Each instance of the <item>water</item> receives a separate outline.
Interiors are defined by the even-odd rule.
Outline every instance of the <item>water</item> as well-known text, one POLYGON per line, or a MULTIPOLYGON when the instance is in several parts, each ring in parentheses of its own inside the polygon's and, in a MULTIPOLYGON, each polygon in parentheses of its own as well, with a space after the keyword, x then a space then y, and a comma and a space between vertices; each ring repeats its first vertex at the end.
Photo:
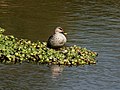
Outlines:
POLYGON ((5 34, 11 34, 19 38, 25 38, 29 39, 33 41, 47 41, 49 35, 53 33, 55 26, 59 26, 63 27, 68 34, 68 40, 67 45, 73 45, 75 44, 82 47, 85 47, 91 50, 98 52, 99 56, 97 58, 98 61, 96 65, 84 66, 73 67, 57 66, 53 66, 49 67, 45 65, 24 64, 18 65, 19 64, 13 65, 8 65, 0 64, 0 90, 120 90, 120 60, 120 1, 118 0, 61 0, 57 1, 53 0, 50 1, 44 0, 0 0, 0 26, 6 29, 5 34))

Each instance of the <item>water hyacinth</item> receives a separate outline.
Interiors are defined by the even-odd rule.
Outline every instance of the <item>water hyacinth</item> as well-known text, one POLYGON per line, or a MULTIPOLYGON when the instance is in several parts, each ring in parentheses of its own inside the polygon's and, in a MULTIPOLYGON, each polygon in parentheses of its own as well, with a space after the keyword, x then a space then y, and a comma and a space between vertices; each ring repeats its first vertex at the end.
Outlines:
POLYGON ((48 64, 65 65, 69 65, 67 66, 73 65, 78 66, 76 65, 81 65, 96 64, 96 60, 95 59, 97 55, 97 53, 86 49, 87 48, 82 48, 75 45, 70 47, 65 47, 58 49, 60 50, 56 50, 48 48, 47 47, 47 43, 45 42, 31 42, 30 40, 22 39, 15 38, 14 36, 10 35, 9 36, 3 35, 4 29, 0 28, 0 61, 1 63, 10 64, 20 63, 27 62, 31 63, 48 64))

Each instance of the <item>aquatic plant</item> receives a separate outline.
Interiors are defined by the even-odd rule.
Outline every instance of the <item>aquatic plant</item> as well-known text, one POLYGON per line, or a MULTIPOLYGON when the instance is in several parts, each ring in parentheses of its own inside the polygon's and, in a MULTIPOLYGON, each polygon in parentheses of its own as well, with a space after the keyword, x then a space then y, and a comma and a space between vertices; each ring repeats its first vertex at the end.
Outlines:
POLYGON ((21 63, 26 62, 31 63, 48 64, 65 65, 69 65, 67 66, 74 65, 81 65, 96 64, 96 60, 95 59, 97 55, 97 53, 86 49, 87 48, 82 48, 75 45, 74 46, 66 47, 61 48, 58 50, 51 49, 47 47, 47 43, 45 42, 38 42, 40 41, 34 42, 29 41, 31 40, 24 39, 20 39, 13 37, 15 36, 9 35, 4 35, 3 33, 5 30, 1 28, 0 29, 0 61, 1 63, 10 64, 21 63))

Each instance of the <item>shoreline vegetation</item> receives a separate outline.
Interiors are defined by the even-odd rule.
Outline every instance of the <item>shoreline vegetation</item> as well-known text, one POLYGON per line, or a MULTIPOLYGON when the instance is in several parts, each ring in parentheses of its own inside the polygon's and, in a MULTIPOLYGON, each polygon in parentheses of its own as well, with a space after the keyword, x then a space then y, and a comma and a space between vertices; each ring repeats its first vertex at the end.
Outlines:
POLYGON ((58 65, 72 66, 85 65, 96 64, 96 58, 98 54, 97 53, 90 50, 85 49, 87 48, 82 48, 78 46, 74 45, 73 46, 60 48, 60 50, 56 50, 48 48, 47 46, 47 42, 38 42, 40 41, 34 42, 29 41, 31 40, 24 39, 20 39, 16 38, 12 35, 5 35, 3 34, 5 30, 6 29, 0 28, 0 62, 6 64, 14 64, 19 63, 21 64, 25 62, 30 63, 48 64, 51 65, 51 64, 58 65))

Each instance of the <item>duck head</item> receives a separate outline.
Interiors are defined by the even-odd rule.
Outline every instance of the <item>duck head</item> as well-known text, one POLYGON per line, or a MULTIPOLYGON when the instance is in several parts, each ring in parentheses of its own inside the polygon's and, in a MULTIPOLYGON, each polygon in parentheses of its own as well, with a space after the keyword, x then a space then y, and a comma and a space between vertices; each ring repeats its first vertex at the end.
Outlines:
POLYGON ((64 31, 61 27, 57 27, 55 30, 55 33, 64 33, 64 31))
POLYGON ((61 33, 65 35, 66 35, 68 34, 63 32, 65 31, 60 27, 58 27, 56 28, 54 33, 61 33))

